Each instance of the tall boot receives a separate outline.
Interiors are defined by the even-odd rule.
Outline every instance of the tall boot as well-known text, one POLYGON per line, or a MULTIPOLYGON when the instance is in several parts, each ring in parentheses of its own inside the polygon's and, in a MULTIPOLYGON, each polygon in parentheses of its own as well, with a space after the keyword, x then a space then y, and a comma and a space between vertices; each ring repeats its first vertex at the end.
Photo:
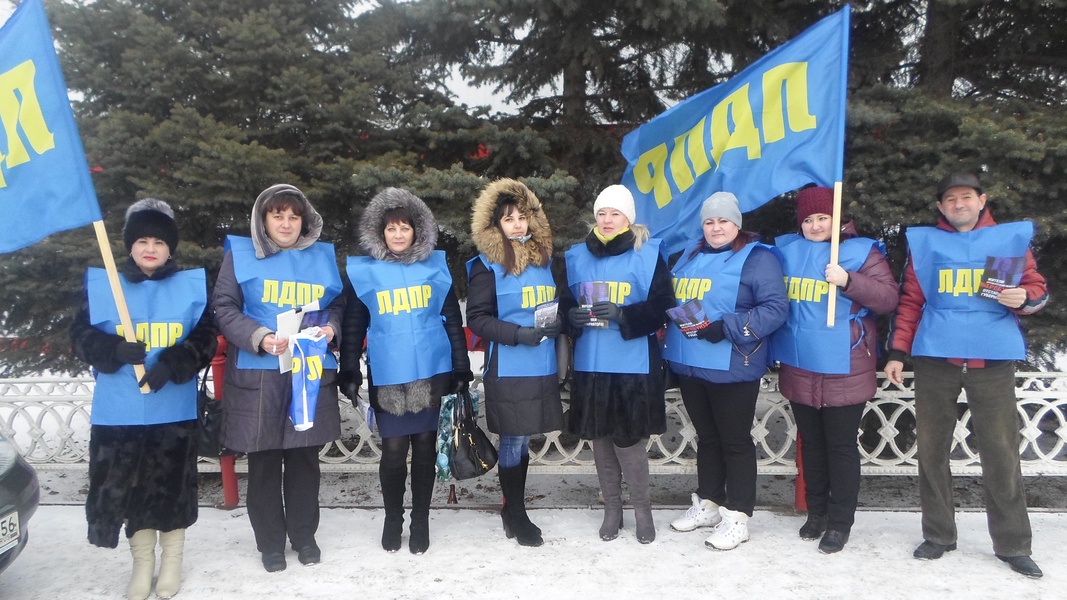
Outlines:
POLYGON ((521 464, 511 467, 498 467, 498 473, 504 497, 504 505, 501 513, 506 535, 509 539, 515 537, 520 545, 534 547, 540 546, 544 543, 542 538, 528 518, 525 507, 524 491, 521 487, 523 468, 521 464))
POLYGON ((636 537, 640 543, 645 544, 652 542, 656 536, 655 528, 651 510, 648 457, 646 447, 647 439, 642 439, 635 444, 626 448, 621 448, 613 445, 617 457, 630 491, 630 499, 634 509, 636 525, 636 537))
POLYGON ((154 529, 143 529, 137 531, 129 539, 130 550, 133 558, 133 565, 131 577, 127 591, 127 600, 145 600, 151 592, 153 575, 155 568, 155 549, 158 531, 154 529))
POLYGON ((435 467, 432 463, 424 465, 412 463, 411 471, 412 509, 410 514, 409 539, 409 549, 412 554, 423 554, 428 549, 429 543, 428 523, 429 511, 435 480, 435 467))
MULTIPOLYGON (((530 459, 528 455, 521 457, 521 489, 525 495, 527 480, 527 476, 529 467, 530 459)), ((541 529, 527 519, 530 527, 536 532, 538 536, 542 535, 541 529)))
POLYGON ((159 533, 159 544, 162 548, 160 572, 156 585, 156 595, 161 598, 170 598, 177 594, 181 585, 181 571, 186 530, 184 528, 159 533))
POLYGON ((622 471, 614 449, 612 438, 606 437, 593 440, 594 459, 598 478, 604 502, 604 517, 599 533, 602 540, 609 541, 616 539, 619 531, 623 526, 622 498, 621 491, 622 471))
POLYGON ((395 552, 399 550, 402 544, 402 535, 404 516, 404 507, 403 503, 406 485, 407 473, 407 468, 405 464, 401 468, 380 469, 379 475, 385 514, 381 543, 383 549, 389 552, 395 552))

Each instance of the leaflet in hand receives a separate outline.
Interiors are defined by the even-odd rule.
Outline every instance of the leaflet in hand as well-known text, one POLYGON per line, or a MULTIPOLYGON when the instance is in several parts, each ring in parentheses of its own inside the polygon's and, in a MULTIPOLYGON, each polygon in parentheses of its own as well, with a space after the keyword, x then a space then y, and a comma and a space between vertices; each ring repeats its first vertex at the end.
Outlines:
POLYGON ((535 306, 534 321, 534 327, 543 327, 552 324, 558 320, 558 300, 552 300, 535 306))
MULTIPOLYGON (((583 282, 579 283, 579 298, 580 308, 586 309, 590 309, 594 303, 601 302, 607 302, 611 300, 609 283, 600 281, 594 281, 592 282, 583 282)), ((584 326, 588 327, 607 328, 609 323, 608 320, 591 317, 590 321, 584 326)))
POLYGON ((991 256, 986 259, 985 269, 979 287, 979 297, 994 300, 998 299, 1001 291, 1007 288, 1013 288, 1019 286, 1025 267, 1025 256, 1017 257, 995 257, 991 256))
MULTIPOLYGON (((325 321, 320 324, 314 322, 320 318, 317 313, 325 313, 329 311, 321 310, 317 300, 303 306, 280 313, 276 317, 277 327, 275 335, 279 338, 288 339, 299 332, 312 327, 325 325, 325 321), (305 319, 311 319, 311 324, 305 324, 305 319)), ((291 344, 284 354, 279 355, 279 372, 284 373, 292 371, 292 349, 291 344)))
POLYGON ((684 335, 688 338, 696 338, 699 331, 710 324, 710 320, 707 317, 698 299, 695 298, 679 306, 667 309, 666 313, 679 328, 684 335))

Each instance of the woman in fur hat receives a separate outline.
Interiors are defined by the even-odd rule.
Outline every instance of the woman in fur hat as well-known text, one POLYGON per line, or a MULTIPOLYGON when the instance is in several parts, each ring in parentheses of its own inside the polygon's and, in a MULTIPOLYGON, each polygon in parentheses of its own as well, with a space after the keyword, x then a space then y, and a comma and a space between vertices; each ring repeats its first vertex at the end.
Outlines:
POLYGON ((593 211, 596 223, 584 241, 566 251, 568 286, 561 297, 560 309, 567 317, 571 335, 575 338, 573 382, 568 426, 572 432, 592 442, 597 473, 605 503, 604 519, 599 532, 602 540, 614 540, 623 524, 621 489, 622 478, 627 479, 636 522, 636 537, 641 544, 651 543, 656 535, 651 510, 647 448, 649 436, 666 431, 664 379, 657 333, 666 320, 665 310, 676 305, 669 272, 660 251, 660 240, 650 239, 647 227, 634 223, 635 209, 632 194, 622 185, 611 185, 598 194, 593 211))
POLYGON ((467 388, 472 379, 461 312, 443 251, 434 250, 439 229, 431 212, 422 200, 403 189, 389 188, 375 196, 364 211, 359 228, 359 243, 367 256, 349 257, 346 271, 351 284, 344 316, 341 355, 341 390, 354 401, 362 381, 359 362, 366 339, 368 384, 371 404, 383 444, 379 470, 385 513, 381 547, 393 553, 401 547, 408 454, 410 447, 412 508, 410 516, 409 549, 412 554, 423 554, 429 546, 428 517, 435 478, 436 442, 441 396, 467 388))
POLYGON ((216 332, 207 309, 207 284, 203 268, 180 272, 171 258, 180 238, 171 207, 160 199, 143 199, 128 208, 122 237, 130 257, 120 268, 119 277, 138 342, 127 342, 122 335, 119 317, 105 270, 93 268, 86 274, 86 297, 71 329, 73 353, 93 367, 96 377, 91 418, 89 489, 86 504, 89 542, 100 547, 115 548, 124 522, 134 564, 126 597, 141 600, 151 593, 157 540, 162 548, 161 566, 155 592, 164 599, 179 592, 185 529, 197 521, 197 372, 209 363, 216 349, 216 332), (132 365, 145 365, 146 374, 138 381, 132 365), (152 392, 143 394, 139 387, 152 392))
POLYGON ((229 236, 212 299, 217 324, 228 343, 224 390, 222 444, 232 450, 248 454, 247 510, 265 571, 274 572, 285 569, 287 537, 301 564, 310 565, 321 561, 321 552, 315 537, 319 522, 320 448, 340 437, 340 418, 336 384, 336 360, 330 351, 324 357, 313 428, 297 431, 287 411, 292 399, 292 372, 279 372, 279 359, 289 347, 289 338, 276 335, 278 314, 317 301, 328 317, 322 330, 330 344, 335 344, 343 310, 342 282, 332 244, 318 241, 324 221, 298 187, 278 183, 259 194, 250 216, 251 238, 229 236))
POLYGON ((525 506, 525 485, 529 462, 529 436, 562 429, 563 420, 554 341, 563 326, 555 313, 556 287, 551 271, 552 235, 548 220, 537 197, 523 183, 510 179, 501 179, 487 186, 475 201, 471 221, 472 238, 481 254, 468 262, 467 322, 472 332, 491 342, 484 381, 487 423, 491 431, 500 435, 498 473, 504 498, 501 516, 506 536, 525 546, 540 546, 543 542, 540 530, 529 520, 525 506), (537 326, 534 312, 547 302, 552 314, 552 322, 537 326))

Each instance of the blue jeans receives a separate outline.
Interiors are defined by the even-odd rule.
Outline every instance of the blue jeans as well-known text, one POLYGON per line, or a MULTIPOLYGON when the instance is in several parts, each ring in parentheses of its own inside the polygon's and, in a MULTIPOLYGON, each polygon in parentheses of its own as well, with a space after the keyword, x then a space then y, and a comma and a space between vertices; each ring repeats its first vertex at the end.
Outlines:
POLYGON ((500 468, 510 468, 518 466, 521 462, 523 457, 527 457, 529 453, 529 448, 530 436, 509 436, 501 435, 499 439, 498 464, 500 468))

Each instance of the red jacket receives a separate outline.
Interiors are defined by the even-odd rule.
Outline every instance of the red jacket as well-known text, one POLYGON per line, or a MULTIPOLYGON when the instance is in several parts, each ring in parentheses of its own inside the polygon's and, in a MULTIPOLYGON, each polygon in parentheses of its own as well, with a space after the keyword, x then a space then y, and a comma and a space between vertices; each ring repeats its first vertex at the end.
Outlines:
MULTIPOLYGON (((926 301, 914 271, 910 254, 905 270, 900 301, 893 323, 888 344, 890 351, 889 360, 902 360, 910 354, 915 335, 926 301)), ((1022 307, 1010 310, 1019 315, 1032 314, 1043 308, 1048 298, 1046 279, 1037 270, 1036 262, 1030 250, 1026 254, 1026 266, 1019 286, 1027 291, 1027 301, 1022 307)), ((987 207, 981 211, 975 229, 997 225, 987 207)), ((936 228, 952 232, 958 231, 941 215, 936 228)), ((968 367, 981 368, 985 366, 985 361, 981 359, 970 359, 965 361, 968 367)), ((952 363, 958 365, 964 364, 964 359, 948 359, 952 363)))
MULTIPOLYGON (((874 395, 877 385, 877 358, 878 332, 873 314, 850 322, 851 336, 850 372, 846 374, 828 375, 782 364, 779 373, 779 390, 788 400, 817 408, 853 405, 868 401, 874 395)), ((851 313, 856 314, 863 306, 873 313, 885 314, 892 312, 898 305, 897 283, 882 253, 873 247, 859 271, 849 271, 848 286, 840 291, 853 302, 851 313)), ((858 237, 852 221, 842 225, 842 239, 858 237)))

